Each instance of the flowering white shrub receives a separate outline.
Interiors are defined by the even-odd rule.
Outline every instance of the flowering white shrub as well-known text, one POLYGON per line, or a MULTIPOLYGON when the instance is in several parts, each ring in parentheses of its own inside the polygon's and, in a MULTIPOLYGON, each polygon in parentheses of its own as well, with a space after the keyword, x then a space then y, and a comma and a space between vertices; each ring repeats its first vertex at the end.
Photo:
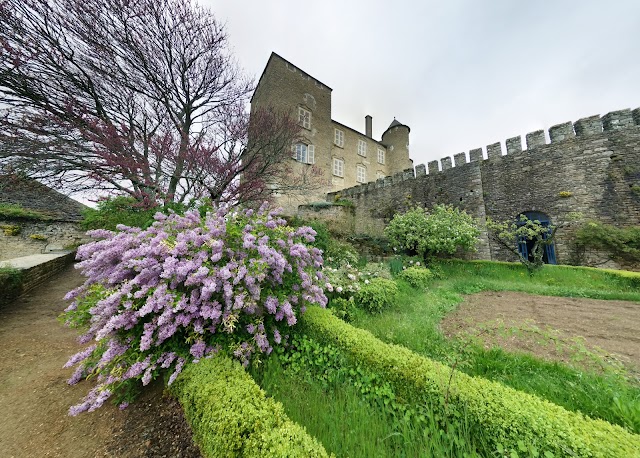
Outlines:
POLYGON ((348 263, 343 263, 339 268, 333 267, 325 266, 323 271, 326 281, 325 290, 331 298, 341 297, 346 298, 353 297, 355 293, 359 291, 363 285, 368 285, 373 278, 380 278, 391 279, 391 275, 387 266, 382 263, 372 263, 368 264, 361 270, 348 263))
POLYGON ((172 383, 185 365, 222 350, 230 352, 246 365, 253 353, 271 353, 273 345, 281 344, 288 327, 296 324, 297 317, 310 304, 326 305, 327 300, 321 287, 324 283, 320 250, 305 245, 314 240, 315 233, 310 227, 291 228, 274 212, 269 213, 264 205, 256 214, 251 210, 229 213, 224 210, 208 213, 204 218, 196 211, 187 212, 184 216, 156 214, 154 224, 145 230, 120 226, 118 233, 102 230, 91 231, 91 236, 100 239, 78 249, 79 266, 87 279, 84 285, 66 294, 73 302, 64 313, 68 325, 84 328, 81 343, 93 343, 70 359, 65 367, 78 366, 69 383, 73 384, 84 378, 95 377, 98 383, 80 404, 69 409, 71 415, 98 409, 112 394, 125 408, 136 385, 145 385, 162 373, 170 374, 168 383, 172 383))
POLYGON ((396 214, 385 229, 385 234, 394 248, 407 251, 411 254, 416 254, 425 259, 433 256, 454 254, 458 249, 465 251, 472 251, 477 243, 479 232, 476 221, 467 213, 453 206, 441 205, 435 205, 428 214, 423 208, 416 207, 403 214, 396 214))

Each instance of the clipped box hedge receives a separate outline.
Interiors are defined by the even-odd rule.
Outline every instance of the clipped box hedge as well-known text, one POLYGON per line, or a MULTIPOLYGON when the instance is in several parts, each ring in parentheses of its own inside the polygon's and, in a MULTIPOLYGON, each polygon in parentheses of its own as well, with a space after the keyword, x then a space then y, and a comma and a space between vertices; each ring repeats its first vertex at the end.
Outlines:
POLYGON ((272 457, 312 458, 329 457, 321 444, 300 426, 288 419, 281 404, 268 397, 245 371, 239 363, 221 355, 216 357, 202 360, 198 363, 189 365, 171 386, 171 390, 177 397, 181 404, 193 431, 195 441, 206 458, 243 457, 267 458, 272 457))
MULTIPOLYGON (((469 420, 481 428, 485 437, 496 446, 501 443, 505 448, 517 449, 518 440, 536 446, 538 450, 551 451, 556 456, 603 457, 640 457, 640 437, 606 421, 590 419, 578 413, 570 412, 559 406, 537 397, 485 379, 469 376, 456 370, 449 388, 448 402, 451 407, 464 412, 469 420)), ((370 332, 353 327, 332 315, 331 311, 311 306, 300 321, 305 332, 315 340, 338 347, 351 359, 364 365, 390 383, 397 397, 411 404, 423 403, 440 404, 445 395, 452 370, 445 365, 419 355, 403 347, 385 343, 373 336, 370 332)))

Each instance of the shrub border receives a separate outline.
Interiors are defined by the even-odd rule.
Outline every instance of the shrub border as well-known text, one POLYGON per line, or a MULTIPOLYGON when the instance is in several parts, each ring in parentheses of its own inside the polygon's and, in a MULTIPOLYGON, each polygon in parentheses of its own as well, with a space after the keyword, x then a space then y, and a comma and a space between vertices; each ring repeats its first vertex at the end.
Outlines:
POLYGON ((286 415, 281 404, 266 396, 264 392, 238 362, 222 355, 201 360, 196 364, 190 364, 180 375, 170 388, 181 404, 187 419, 194 433, 194 440, 205 458, 261 457, 328 458, 329 456, 321 444, 306 432, 304 428, 290 420, 286 415))
POLYGON ((403 398, 410 403, 432 402, 434 406, 442 401, 448 390, 448 402, 453 409, 464 410, 471 422, 479 426, 492 444, 517 449, 519 441, 534 445, 539 449, 552 451, 557 456, 611 457, 640 456, 640 436, 628 432, 619 426, 600 420, 595 420, 567 410, 550 402, 492 381, 455 371, 450 383, 451 368, 419 355, 403 347, 382 342, 367 331, 353 327, 332 315, 330 311, 311 306, 300 320, 301 327, 314 339, 340 348, 348 357, 370 369, 390 383, 397 397, 403 398))

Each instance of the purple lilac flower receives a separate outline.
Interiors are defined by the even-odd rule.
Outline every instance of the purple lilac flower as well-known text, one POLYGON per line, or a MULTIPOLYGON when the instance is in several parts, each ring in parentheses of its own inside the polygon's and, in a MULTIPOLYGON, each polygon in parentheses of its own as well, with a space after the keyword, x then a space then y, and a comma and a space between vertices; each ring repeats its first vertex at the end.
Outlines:
POLYGON ((199 359, 203 357, 206 349, 206 345, 203 341, 199 341, 197 342, 191 346, 190 351, 191 355, 195 356, 193 357, 199 359))
POLYGON ((93 352, 96 348, 98 344, 94 344, 79 352, 71 357, 63 367, 64 368, 68 368, 81 362, 87 359, 93 352))

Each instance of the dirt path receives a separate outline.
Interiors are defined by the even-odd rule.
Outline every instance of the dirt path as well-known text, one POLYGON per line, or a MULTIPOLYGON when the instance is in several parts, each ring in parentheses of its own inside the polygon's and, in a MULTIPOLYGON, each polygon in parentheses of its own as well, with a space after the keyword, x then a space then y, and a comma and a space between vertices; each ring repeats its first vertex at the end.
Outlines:
POLYGON ((566 361, 569 356, 563 351, 559 351, 551 337, 556 336, 570 343, 572 338, 583 337, 586 349, 598 347, 614 355, 623 362, 635 368, 640 368, 640 303, 634 302, 539 296, 515 292, 484 292, 468 296, 457 310, 446 317, 440 325, 445 335, 457 335, 464 332, 483 333, 480 338, 490 345, 496 344, 508 350, 516 350, 534 353, 539 356, 566 361), (516 327, 523 329, 534 329, 534 332, 505 333, 505 329, 516 327), (543 331, 536 333, 535 328, 543 331))
POLYGON ((80 349, 76 341, 76 332, 60 325, 56 318, 66 306, 62 298, 66 292, 82 283, 82 277, 71 267, 47 283, 0 310, 0 429, 0 449, 3 457, 54 457, 77 458, 110 456, 118 457, 200 457, 191 440, 191 433, 176 402, 163 396, 161 386, 156 386, 123 413, 110 404, 95 412, 74 417, 67 416, 68 407, 79 402, 89 389, 90 383, 83 382, 75 386, 66 385, 72 370, 62 368, 69 357, 80 349))

